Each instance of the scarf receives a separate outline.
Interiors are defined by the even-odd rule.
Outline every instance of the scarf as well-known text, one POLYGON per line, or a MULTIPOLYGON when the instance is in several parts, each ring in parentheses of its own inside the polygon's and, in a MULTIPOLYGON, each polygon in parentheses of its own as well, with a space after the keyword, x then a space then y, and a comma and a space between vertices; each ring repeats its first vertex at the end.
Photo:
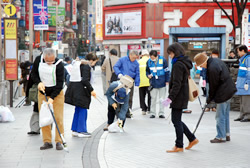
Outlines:
POLYGON ((173 66, 178 60, 179 59, 185 56, 181 55, 177 57, 175 57, 173 58, 171 63, 172 63, 173 66))

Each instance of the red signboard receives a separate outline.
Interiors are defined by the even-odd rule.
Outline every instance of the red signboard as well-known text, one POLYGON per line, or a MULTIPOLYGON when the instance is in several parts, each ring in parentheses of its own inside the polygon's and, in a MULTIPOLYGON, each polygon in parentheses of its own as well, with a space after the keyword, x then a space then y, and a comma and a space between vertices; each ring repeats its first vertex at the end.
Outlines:
POLYGON ((5 80, 17 80, 18 78, 18 74, 17 65, 18 67, 17 60, 15 59, 6 59, 5 66, 5 80))
POLYGON ((128 50, 140 50, 141 48, 141 46, 139 45, 128 45, 128 50))

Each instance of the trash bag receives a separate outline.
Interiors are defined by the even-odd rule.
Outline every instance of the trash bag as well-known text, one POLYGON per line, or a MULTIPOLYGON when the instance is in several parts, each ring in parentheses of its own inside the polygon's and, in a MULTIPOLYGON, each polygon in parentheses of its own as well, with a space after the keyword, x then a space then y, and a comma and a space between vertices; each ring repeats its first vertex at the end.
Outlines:
MULTIPOLYGON (((40 109, 39 116, 39 126, 42 127, 49 125, 53 123, 53 118, 49 108, 46 102, 44 100, 43 102, 40 109)), ((53 110, 53 105, 50 104, 50 108, 52 108, 53 110)))
POLYGON ((116 133, 120 132, 120 127, 118 125, 117 121, 115 121, 108 127, 108 131, 111 133, 116 133))
POLYGON ((0 122, 8 122, 15 121, 15 119, 12 113, 8 107, 0 106, 0 122))

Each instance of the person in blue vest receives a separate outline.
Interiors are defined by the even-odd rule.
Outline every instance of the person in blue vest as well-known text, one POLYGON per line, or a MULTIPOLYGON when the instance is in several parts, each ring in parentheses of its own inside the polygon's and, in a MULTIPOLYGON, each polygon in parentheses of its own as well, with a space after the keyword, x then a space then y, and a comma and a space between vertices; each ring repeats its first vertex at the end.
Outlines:
MULTIPOLYGON (((165 99, 166 91, 166 85, 168 84, 169 80, 169 72, 167 63, 166 59, 162 56, 158 56, 156 50, 151 50, 149 54, 150 56, 150 58, 147 63, 146 70, 146 74, 149 79, 150 79, 150 83, 152 90, 150 91, 151 99, 151 103, 150 114, 151 114, 150 118, 155 118, 156 114, 156 111, 157 97, 159 93, 159 100, 161 100, 165 99)), ((159 118, 165 118, 164 107, 160 102, 159 116, 159 118)))
POLYGON ((236 119, 233 121, 249 122, 250 120, 250 87, 249 89, 250 81, 250 54, 246 45, 242 45, 237 48, 238 55, 240 56, 239 63, 239 69, 237 78, 237 82, 236 86, 237 90, 236 95, 240 95, 240 116, 236 119))

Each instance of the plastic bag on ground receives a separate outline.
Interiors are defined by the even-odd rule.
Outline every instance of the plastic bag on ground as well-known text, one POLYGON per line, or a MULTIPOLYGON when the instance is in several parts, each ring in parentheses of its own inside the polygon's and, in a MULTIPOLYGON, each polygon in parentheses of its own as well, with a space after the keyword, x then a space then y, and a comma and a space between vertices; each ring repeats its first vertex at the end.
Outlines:
MULTIPOLYGON (((39 116, 39 126, 42 127, 49 125, 53 123, 53 118, 49 108, 46 102, 44 100, 43 102, 40 109, 39 116)), ((53 105, 50 104, 51 109, 53 109, 53 105)))
POLYGON ((12 113, 8 107, 0 106, 0 122, 8 122, 15 121, 15 119, 12 113))
POLYGON ((118 125, 117 121, 115 121, 108 127, 108 131, 111 133, 116 133, 120 132, 120 127, 118 125))

